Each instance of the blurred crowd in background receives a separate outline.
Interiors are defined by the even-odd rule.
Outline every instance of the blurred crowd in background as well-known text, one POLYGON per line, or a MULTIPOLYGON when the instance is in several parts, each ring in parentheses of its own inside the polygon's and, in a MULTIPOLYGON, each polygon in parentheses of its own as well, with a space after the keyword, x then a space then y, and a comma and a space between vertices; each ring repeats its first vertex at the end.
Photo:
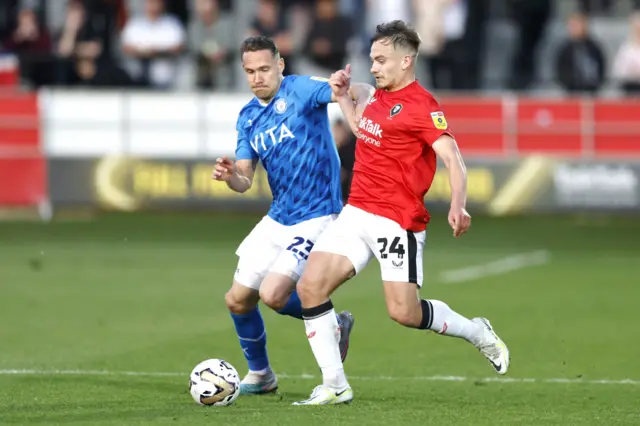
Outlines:
POLYGON ((418 29, 423 41, 419 57, 419 77, 430 88, 441 91, 499 91, 503 90, 573 92, 622 95, 640 92, 640 0, 1 0, 0 5, 0 58, 10 56, 18 59, 21 86, 36 88, 49 86, 116 88, 131 87, 161 90, 185 90, 206 89, 221 91, 245 91, 238 51, 239 44, 248 35, 261 34, 273 37, 286 61, 286 73, 309 74, 325 76, 351 62, 357 79, 367 81, 369 40, 377 23, 397 19, 408 21, 418 29))

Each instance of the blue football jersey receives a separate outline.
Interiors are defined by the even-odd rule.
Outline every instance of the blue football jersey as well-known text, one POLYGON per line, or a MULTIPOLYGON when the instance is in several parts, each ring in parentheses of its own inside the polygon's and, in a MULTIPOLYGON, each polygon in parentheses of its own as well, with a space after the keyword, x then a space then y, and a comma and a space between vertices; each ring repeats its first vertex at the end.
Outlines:
POLYGON ((273 199, 268 215, 277 222, 287 226, 318 217, 339 213, 342 208, 342 199, 340 179, 340 162, 329 124, 327 104, 331 102, 331 89, 327 81, 312 77, 292 75, 285 77, 277 94, 266 106, 254 97, 240 112, 236 127, 238 134, 236 160, 247 159, 255 160, 259 159, 266 171, 273 199))

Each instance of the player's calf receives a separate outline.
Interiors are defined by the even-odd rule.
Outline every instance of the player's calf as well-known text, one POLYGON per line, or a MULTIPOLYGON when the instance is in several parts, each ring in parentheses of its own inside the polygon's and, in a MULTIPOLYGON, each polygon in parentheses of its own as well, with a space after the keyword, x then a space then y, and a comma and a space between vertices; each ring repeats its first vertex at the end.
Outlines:
POLYGON ((388 313, 390 318, 394 321, 400 324, 410 328, 420 328, 422 317, 422 311, 419 303, 415 303, 410 306, 395 306, 392 308, 388 308, 388 313))
POLYGON ((385 299, 388 313, 391 319, 396 322, 407 327, 414 328, 419 328, 423 317, 421 305, 417 293, 417 288, 413 283, 399 282, 384 282, 385 299))
POLYGON ((384 281, 385 298, 388 311, 392 319, 409 327, 434 331, 439 334, 462 338, 477 346, 484 339, 485 333, 483 326, 472 321, 454 311, 444 302, 437 300, 420 300, 417 286, 410 283, 384 281))

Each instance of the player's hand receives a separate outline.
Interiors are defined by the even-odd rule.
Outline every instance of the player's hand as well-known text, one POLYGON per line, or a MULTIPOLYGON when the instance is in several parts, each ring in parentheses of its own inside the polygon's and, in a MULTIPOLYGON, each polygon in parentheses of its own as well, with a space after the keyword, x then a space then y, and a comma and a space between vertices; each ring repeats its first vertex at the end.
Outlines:
POLYGON ((471 217, 468 212, 464 208, 452 206, 449 213, 448 217, 448 221, 453 230, 453 236, 458 237, 466 233, 469 228, 471 224, 471 217))
POLYGON ((332 89, 333 94, 337 97, 347 96, 350 85, 351 73, 351 67, 348 63, 344 69, 336 72, 332 74, 329 80, 329 83, 332 89))
POLYGON ((212 173, 212 178, 219 181, 224 181, 228 182, 234 174, 235 170, 235 163, 224 156, 224 157, 216 159, 216 163, 213 174, 212 173))

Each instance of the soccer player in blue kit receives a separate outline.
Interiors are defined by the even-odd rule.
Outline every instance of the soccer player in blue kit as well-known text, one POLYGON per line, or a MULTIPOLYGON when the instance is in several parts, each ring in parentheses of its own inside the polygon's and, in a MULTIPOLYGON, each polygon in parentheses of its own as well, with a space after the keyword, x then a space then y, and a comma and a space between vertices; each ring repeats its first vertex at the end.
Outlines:
MULTIPOLYGON (((213 178, 224 182, 234 191, 243 193, 251 187, 257 163, 261 162, 266 171, 273 198, 269 211, 239 246, 236 252, 239 259, 232 286, 225 296, 249 369, 241 384, 241 394, 260 394, 275 391, 278 385, 277 377, 270 367, 266 347, 266 332, 258 304, 259 299, 280 314, 302 319, 302 306, 295 289, 316 239, 327 226, 336 219, 342 208, 339 156, 330 131, 327 104, 336 101, 327 80, 322 78, 291 75, 283 78, 284 63, 274 42, 270 38, 258 36, 246 39, 241 46, 242 63, 248 82, 255 97, 243 107, 238 117, 236 128, 238 135, 235 162, 225 157, 217 159, 213 178)), ((354 322, 352 314, 345 311, 337 315, 340 328, 336 336, 343 361, 347 355, 350 333, 354 322)))

